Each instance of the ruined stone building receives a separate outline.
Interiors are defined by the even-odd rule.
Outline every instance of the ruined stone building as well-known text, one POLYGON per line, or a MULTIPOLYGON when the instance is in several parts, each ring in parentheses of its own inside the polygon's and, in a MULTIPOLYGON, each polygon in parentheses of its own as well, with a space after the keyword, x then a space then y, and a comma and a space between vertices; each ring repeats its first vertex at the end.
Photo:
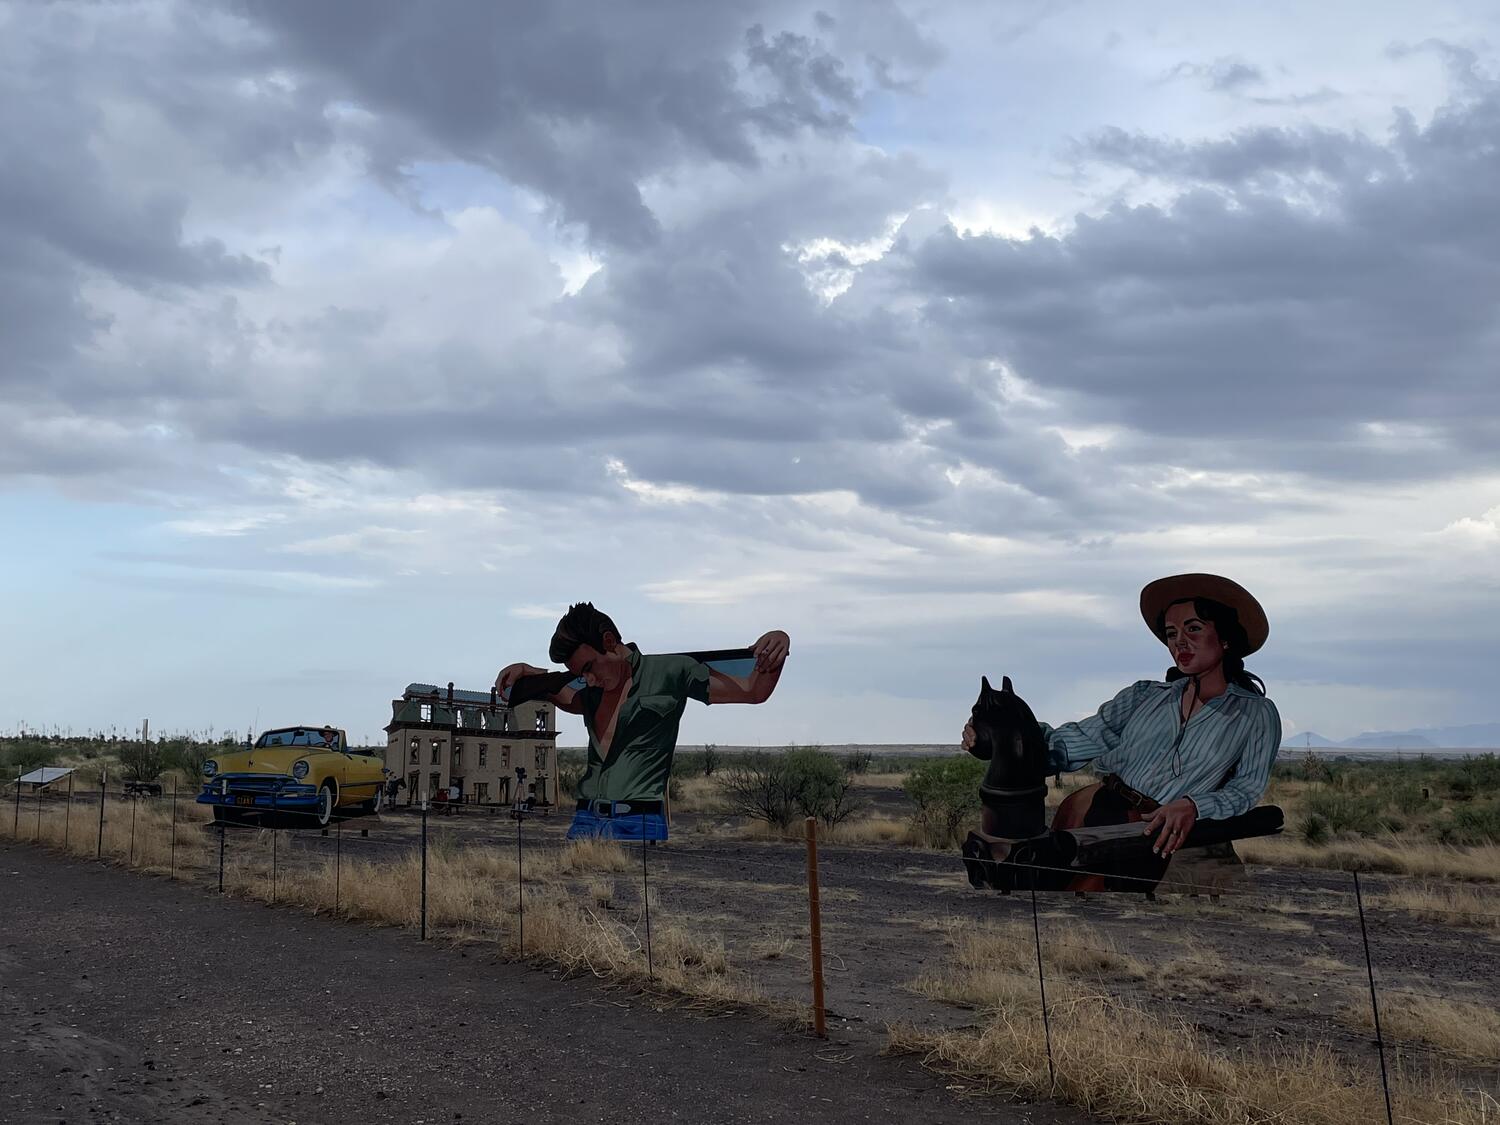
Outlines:
POLYGON ((401 698, 392 701, 392 718, 386 729, 385 767, 407 783, 401 800, 410 801, 436 796, 454 787, 464 802, 484 804, 510 804, 516 797, 517 767, 525 769, 527 784, 534 784, 537 803, 547 805, 558 803, 555 707, 542 701, 526 703, 513 708, 498 700, 494 692, 455 690, 451 683, 445 688, 415 682, 407 686, 401 698))

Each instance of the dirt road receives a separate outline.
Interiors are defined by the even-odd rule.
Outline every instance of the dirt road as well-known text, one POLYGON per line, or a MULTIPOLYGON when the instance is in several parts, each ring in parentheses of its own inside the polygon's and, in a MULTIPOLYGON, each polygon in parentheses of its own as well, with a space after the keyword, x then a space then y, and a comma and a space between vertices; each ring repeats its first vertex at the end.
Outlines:
POLYGON ((645 1002, 586 981, 558 981, 539 969, 497 962, 437 943, 419 944, 407 933, 345 924, 208 894, 190 887, 6 844, 0 857, 0 1122, 302 1123, 451 1122, 828 1122, 1081 1122, 1070 1111, 955 1096, 945 1081, 906 1061, 877 1058, 866 1043, 839 1045, 786 1033, 758 1018, 654 1011, 645 1002))

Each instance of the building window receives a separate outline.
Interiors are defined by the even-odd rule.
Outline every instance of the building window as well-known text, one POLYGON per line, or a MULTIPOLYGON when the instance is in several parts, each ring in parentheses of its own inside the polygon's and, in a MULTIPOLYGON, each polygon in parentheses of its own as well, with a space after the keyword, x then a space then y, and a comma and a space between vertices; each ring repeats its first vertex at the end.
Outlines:
POLYGON ((410 747, 409 764, 417 764, 419 760, 420 740, 413 737, 410 742, 410 747))
POLYGON ((486 743, 480 743, 478 749, 478 765, 482 768, 487 765, 487 757, 488 747, 486 743))
POLYGON ((432 719, 432 705, 424 703, 420 705, 420 720, 424 722, 430 722, 432 719))
POLYGON ((507 771, 510 767, 511 753, 511 748, 508 744, 501 747, 501 755, 500 768, 507 771))
POLYGON ((489 794, 488 792, 489 788, 488 783, 476 783, 475 789, 477 802, 482 804, 487 802, 489 794))
POLYGON ((429 776, 429 797, 437 793, 441 786, 441 776, 439 772, 432 772, 429 776))
POLYGON ((464 747, 463 741, 455 741, 452 754, 452 765, 456 768, 461 766, 464 747))
POLYGON ((535 720, 535 729, 538 733, 547 731, 547 715, 545 709, 541 709, 536 713, 535 720))
POLYGON ((431 742, 431 757, 430 764, 436 765, 440 764, 441 741, 434 738, 431 742))
POLYGON ((534 756, 536 769, 540 771, 545 769, 547 755, 545 746, 538 745, 535 748, 534 756))
POLYGON ((510 713, 507 711, 502 713, 502 732, 510 730, 510 713))
POLYGON ((482 711, 480 711, 479 724, 481 730, 487 729, 487 713, 482 711))

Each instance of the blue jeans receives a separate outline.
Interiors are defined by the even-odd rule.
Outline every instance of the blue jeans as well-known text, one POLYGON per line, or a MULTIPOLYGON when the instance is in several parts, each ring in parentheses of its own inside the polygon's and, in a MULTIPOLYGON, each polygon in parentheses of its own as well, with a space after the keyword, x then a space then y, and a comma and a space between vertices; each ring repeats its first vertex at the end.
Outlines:
POLYGON ((622 840, 665 840, 669 837, 666 819, 662 813, 628 813, 615 817, 601 815, 590 809, 578 809, 575 814, 567 835, 568 840, 584 838, 598 838, 622 840))

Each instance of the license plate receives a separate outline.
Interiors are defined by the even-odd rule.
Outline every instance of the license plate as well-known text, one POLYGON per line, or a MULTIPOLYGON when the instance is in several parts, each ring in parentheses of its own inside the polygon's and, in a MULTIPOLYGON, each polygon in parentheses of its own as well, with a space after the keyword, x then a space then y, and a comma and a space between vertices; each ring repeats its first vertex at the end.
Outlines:
POLYGON ((234 803, 240 806, 254 806, 256 802, 254 797, 250 796, 240 796, 235 798, 234 803))

